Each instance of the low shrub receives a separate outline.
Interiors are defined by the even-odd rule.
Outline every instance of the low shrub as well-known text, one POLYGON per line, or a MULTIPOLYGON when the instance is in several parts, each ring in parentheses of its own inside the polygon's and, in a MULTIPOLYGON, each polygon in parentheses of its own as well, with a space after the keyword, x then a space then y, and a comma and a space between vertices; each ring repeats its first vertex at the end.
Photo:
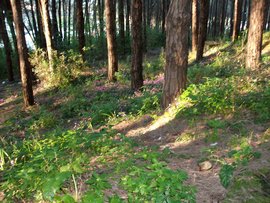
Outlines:
POLYGON ((59 87, 68 85, 71 81, 78 77, 85 66, 85 65, 81 56, 75 52, 71 50, 61 53, 53 52, 53 73, 49 68, 49 63, 46 54, 43 50, 39 49, 31 54, 30 61, 34 68, 34 72, 44 87, 59 87))

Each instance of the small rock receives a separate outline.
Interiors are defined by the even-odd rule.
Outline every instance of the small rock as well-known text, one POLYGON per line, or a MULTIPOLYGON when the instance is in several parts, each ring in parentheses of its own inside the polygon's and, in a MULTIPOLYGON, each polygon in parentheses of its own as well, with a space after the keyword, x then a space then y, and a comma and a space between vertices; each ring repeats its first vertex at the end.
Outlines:
POLYGON ((198 164, 199 166, 200 171, 206 171, 210 170, 213 166, 211 162, 209 161, 206 161, 202 162, 198 164))
POLYGON ((215 143, 211 143, 210 146, 213 147, 217 146, 218 144, 216 141, 215 143))

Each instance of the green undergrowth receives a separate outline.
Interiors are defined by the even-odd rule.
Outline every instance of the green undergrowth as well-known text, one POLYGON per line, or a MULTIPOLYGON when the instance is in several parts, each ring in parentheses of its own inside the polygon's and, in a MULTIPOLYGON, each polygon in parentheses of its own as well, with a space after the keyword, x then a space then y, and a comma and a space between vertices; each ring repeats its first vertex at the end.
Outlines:
POLYGON ((187 88, 179 98, 179 104, 175 113, 179 116, 188 116, 221 114, 222 115, 234 114, 237 118, 241 112, 248 111, 251 113, 254 121, 262 123, 270 121, 270 107, 269 103, 270 95, 270 73, 269 66, 264 64, 257 70, 248 70, 244 68, 241 56, 238 52, 239 48, 235 45, 219 52, 218 54, 211 62, 193 65, 189 69, 189 75, 190 83, 187 88))
POLYGON ((136 143, 122 135, 113 131, 105 130, 90 133, 84 130, 68 131, 63 131, 63 129, 57 129, 39 136, 35 136, 15 143, 4 146, 4 150, 1 157, 1 161, 6 163, 2 167, 2 180, 1 189, 5 194, 4 202, 23 200, 58 202, 102 202, 109 200, 109 202, 160 201, 175 201, 179 200, 195 202, 195 189, 183 183, 187 178, 187 174, 182 171, 174 171, 168 168, 166 162, 162 161, 165 157, 169 156, 169 151, 158 152, 154 149, 148 148, 141 148, 135 151, 136 143), (116 192, 110 196, 106 195, 105 191, 112 189, 112 184, 109 180, 117 179, 117 187, 125 192, 127 196, 126 200, 120 197, 116 192), (102 168, 108 168, 104 172, 102 168), (79 182, 83 178, 85 182, 79 182), (84 190, 78 188, 83 186, 84 190))
POLYGON ((226 198, 225 198, 224 202, 240 202, 238 201, 245 202, 258 202, 265 203, 269 202, 270 197, 269 193, 270 189, 269 179, 270 180, 269 172, 269 168, 262 168, 257 171, 251 171, 246 169, 241 171, 242 172, 235 177, 234 177, 228 193, 226 198))
MULTIPOLYGON (((90 75, 85 76, 70 74, 68 70, 77 64, 84 66, 79 59, 74 62, 77 56, 75 53, 70 53, 70 64, 62 79, 50 78, 59 81, 58 85, 50 85, 42 91, 38 91, 36 95, 38 105, 25 111, 18 110, 13 117, 9 118, 1 125, 0 156, 1 183, 0 188, 4 193, 3 202, 78 202, 86 203, 93 202, 195 202, 196 189, 185 181, 189 178, 186 172, 181 170, 170 170, 167 161, 173 156, 189 159, 194 158, 193 154, 174 154, 167 148, 161 152, 158 147, 144 147, 122 134, 116 132, 110 129, 123 121, 127 121, 147 115, 157 118, 161 111, 160 104, 162 92, 162 78, 159 74, 163 72, 164 62, 164 53, 145 60, 144 65, 145 71, 144 76, 147 82, 142 92, 130 92, 129 87, 130 57, 120 63, 120 70, 117 74, 118 83, 110 83, 105 79, 106 75, 102 70, 105 63, 101 62, 98 68, 89 68, 90 75)), ((269 173, 261 170, 259 174, 248 170, 249 164, 260 158, 259 146, 255 147, 251 145, 252 141, 265 142, 269 141, 269 132, 261 137, 257 136, 260 132, 252 132, 253 128, 260 127, 264 129, 270 121, 270 82, 269 58, 263 55, 263 65, 257 70, 246 70, 243 65, 243 44, 241 40, 233 44, 224 44, 217 48, 213 48, 214 56, 190 66, 188 73, 188 87, 178 99, 173 111, 176 119, 182 119, 188 122, 187 131, 181 134, 175 141, 190 144, 194 141, 203 139, 207 147, 201 149, 201 157, 195 157, 199 161, 210 160, 221 167, 219 175, 221 184, 228 190, 227 201, 245 195, 249 184, 251 188, 260 188, 260 193, 249 193, 263 203, 268 197, 262 192, 269 189, 264 177, 269 173), (195 130, 201 125, 199 132, 195 130), (250 174, 250 181, 246 178, 250 174)), ((58 61, 62 68, 66 66, 66 58, 59 57, 58 61)), ((155 35, 154 39, 161 39, 162 35, 155 35)), ((154 42, 148 41, 151 46, 155 46, 154 42)), ((245 198, 251 202, 255 199, 245 198)))

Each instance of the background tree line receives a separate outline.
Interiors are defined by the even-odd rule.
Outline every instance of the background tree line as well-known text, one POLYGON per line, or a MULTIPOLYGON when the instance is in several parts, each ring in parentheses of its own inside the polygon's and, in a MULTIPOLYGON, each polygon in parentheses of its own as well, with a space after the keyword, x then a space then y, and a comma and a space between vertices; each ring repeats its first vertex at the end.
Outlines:
POLYGON ((198 62, 203 59, 205 40, 229 39, 233 42, 237 40, 240 35, 246 36, 246 68, 254 68, 259 67, 263 30, 270 30, 270 21, 269 0, 157 0, 62 0, 3 0, 0 5, 0 18, 1 38, 4 46, 5 64, 8 80, 14 81, 14 73, 18 66, 23 89, 25 106, 34 105, 32 85, 33 74, 31 65, 28 56, 29 51, 39 48, 46 52, 48 60, 48 69, 53 75, 58 66, 54 62, 54 56, 71 48, 81 54, 84 61, 90 63, 96 60, 108 59, 108 81, 116 81, 115 74, 118 70, 118 59, 131 53, 131 89, 140 90, 143 85, 143 54, 155 47, 166 47, 165 85, 164 83, 163 107, 167 107, 186 86, 187 78, 188 55, 190 47, 195 54, 198 62), (35 45, 30 48, 30 44, 35 45))

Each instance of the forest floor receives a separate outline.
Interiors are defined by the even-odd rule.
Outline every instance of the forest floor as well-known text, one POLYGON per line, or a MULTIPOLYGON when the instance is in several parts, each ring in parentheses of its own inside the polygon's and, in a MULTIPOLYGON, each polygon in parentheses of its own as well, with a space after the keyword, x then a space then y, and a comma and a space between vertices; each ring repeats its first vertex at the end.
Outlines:
POLYGON ((212 45, 208 42, 209 47, 204 60, 200 64, 192 63, 192 54, 190 58, 191 64, 189 68, 189 86, 177 103, 164 112, 160 108, 160 99, 162 90, 164 61, 162 54, 154 52, 145 58, 144 64, 146 81, 144 91, 134 93, 129 90, 129 62, 122 62, 118 79, 119 83, 107 83, 106 78, 106 66, 102 64, 92 67, 87 74, 66 87, 45 89, 40 85, 35 86, 34 90, 37 105, 28 109, 23 109, 20 83, 8 84, 4 82, 0 84, 0 124, 1 146, 0 155, 1 181, 1 201, 6 202, 156 202, 248 202, 270 202, 270 82, 270 48, 269 33, 266 33, 263 47, 263 64, 259 70, 246 70, 243 66, 244 60, 242 40, 234 44, 222 43, 212 45), (211 165, 203 171, 200 163, 211 165))

